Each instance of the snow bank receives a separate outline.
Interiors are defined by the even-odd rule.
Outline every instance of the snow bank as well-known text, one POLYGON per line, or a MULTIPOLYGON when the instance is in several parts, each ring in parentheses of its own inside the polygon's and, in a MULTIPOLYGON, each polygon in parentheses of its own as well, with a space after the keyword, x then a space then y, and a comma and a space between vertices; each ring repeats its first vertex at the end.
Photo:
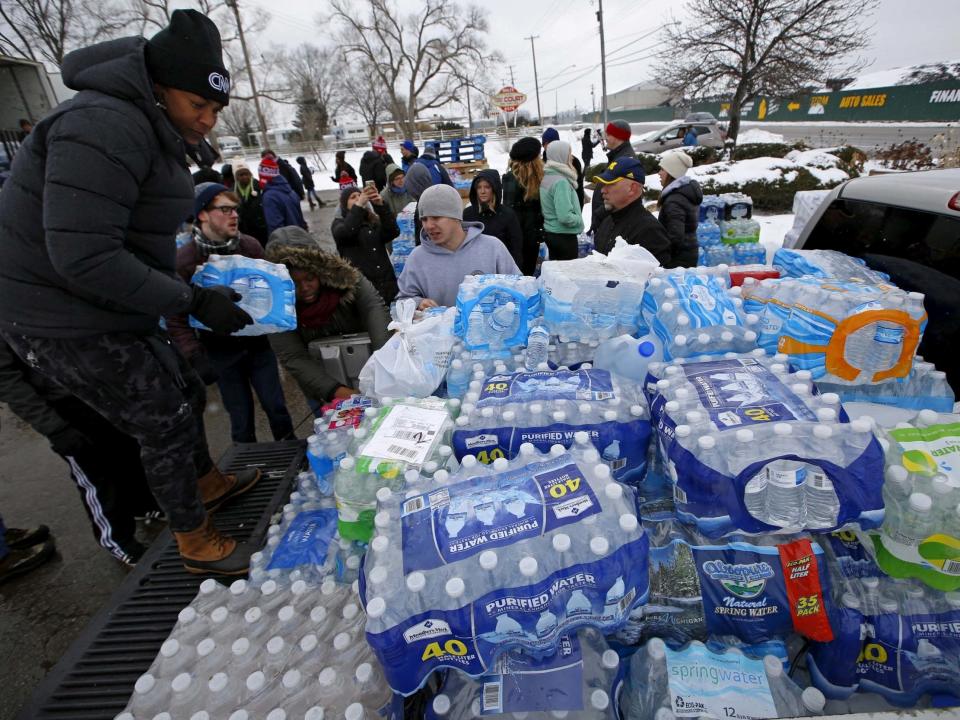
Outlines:
POLYGON ((737 144, 781 144, 786 142, 784 136, 757 128, 750 128, 738 134, 737 144))

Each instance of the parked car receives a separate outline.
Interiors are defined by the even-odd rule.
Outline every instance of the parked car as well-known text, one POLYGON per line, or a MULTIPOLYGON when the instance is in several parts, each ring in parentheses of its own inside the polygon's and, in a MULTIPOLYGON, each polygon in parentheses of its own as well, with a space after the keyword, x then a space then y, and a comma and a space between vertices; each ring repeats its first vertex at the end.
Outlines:
POLYGON ((657 154, 673 148, 682 146, 684 137, 691 126, 697 135, 698 145, 721 148, 724 144, 724 134, 717 120, 708 113, 695 113, 687 116, 684 120, 676 120, 660 130, 652 131, 641 136, 632 143, 635 150, 640 152, 657 154))
POLYGON ((217 142, 222 157, 226 157, 236 153, 241 153, 243 148, 239 138, 235 136, 221 136, 217 138, 217 142))
POLYGON ((960 233, 960 168, 871 176, 852 179, 833 189, 789 246, 804 249, 832 249, 863 259, 870 267, 890 275, 891 281, 906 291, 917 291, 925 294, 925 306, 929 319, 919 350, 923 357, 947 373, 949 382, 956 391, 960 391, 960 233))

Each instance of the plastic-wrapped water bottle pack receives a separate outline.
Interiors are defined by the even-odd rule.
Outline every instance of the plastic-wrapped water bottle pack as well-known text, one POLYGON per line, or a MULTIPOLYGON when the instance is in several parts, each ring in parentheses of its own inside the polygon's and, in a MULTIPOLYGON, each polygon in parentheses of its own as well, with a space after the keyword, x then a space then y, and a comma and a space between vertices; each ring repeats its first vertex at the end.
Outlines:
POLYGON ((539 290, 535 278, 519 275, 471 275, 464 278, 457 296, 457 307, 458 313, 454 331, 468 350, 482 350, 506 352, 510 348, 524 345, 529 331, 541 314, 539 290))
POLYGON ((391 258, 395 273, 399 277, 403 270, 407 259, 416 245, 415 230, 416 202, 411 202, 397 215, 397 224, 400 231, 398 237, 393 240, 391 258))
POLYGON ((853 385, 821 379, 816 383, 819 390, 823 393, 829 392, 836 393, 843 402, 866 402, 916 410, 930 410, 949 414, 953 409, 956 397, 945 372, 937 370, 932 363, 924 361, 918 354, 914 359, 910 373, 905 377, 874 383, 853 385))
MULTIPOLYGON (((294 286, 286 267, 263 260, 236 255, 211 255, 206 263, 197 268, 191 282, 201 287, 228 286, 243 296, 236 304, 250 315, 255 322, 233 334, 239 336, 252 336, 283 332, 295 329, 297 325, 294 286)), ((192 327, 208 330, 201 322, 191 316, 189 320, 192 327)))
POLYGON ((687 717, 782 718, 822 715, 825 704, 824 694, 815 688, 801 688, 787 674, 780 659, 772 654, 756 660, 735 647, 721 652, 715 652, 696 640, 679 649, 671 649, 660 639, 652 639, 631 657, 629 672, 619 700, 623 720, 670 720, 687 717))
POLYGON ((883 433, 891 448, 887 455, 884 495, 887 510, 882 528, 872 538, 879 566, 885 572, 896 577, 916 577, 931 586, 945 591, 960 591, 960 468, 957 463, 960 446, 960 415, 921 410, 911 423, 904 422, 883 433))
POLYGON ((663 357, 668 360, 705 355, 721 355, 727 352, 747 352, 757 347, 759 317, 744 312, 740 288, 727 288, 726 279, 719 273, 725 273, 726 268, 717 268, 718 273, 708 273, 699 268, 690 271, 674 270, 658 274, 650 279, 643 297, 643 320, 662 342, 663 357))
POLYGON ((570 261, 551 261, 543 264, 539 282, 543 299, 543 319, 545 327, 553 335, 565 337, 572 341, 599 341, 625 333, 634 333, 640 326, 639 309, 646 279, 658 265, 656 259, 642 247, 620 242, 606 256, 595 253, 584 258, 570 261))
POLYGON ((435 461, 453 423, 447 406, 441 399, 409 399, 399 402, 383 399, 383 405, 371 418, 353 432, 346 455, 340 462, 334 478, 334 490, 339 517, 338 530, 343 539, 368 543, 372 535, 378 493, 383 487, 397 493, 404 489, 406 471, 418 471, 429 461, 435 461))
POLYGON ((772 354, 774 348, 790 356, 790 363, 798 368, 810 370, 816 379, 823 378, 830 382, 853 384, 875 383, 908 376, 927 320, 923 306, 924 294, 914 292, 906 293, 890 285, 801 278, 746 282, 743 288, 746 309, 761 317, 759 345, 772 354))
POLYGON ((610 649, 601 633, 590 628, 583 628, 577 633, 563 636, 558 640, 555 653, 532 655, 518 649, 502 654, 490 670, 476 679, 454 670, 447 671, 438 692, 429 703, 425 716, 429 720, 466 720, 491 715, 510 720, 545 720, 560 717, 570 720, 618 720, 615 696, 625 668, 616 652, 610 649))
POLYGON ((452 667, 476 678, 492 667, 497 656, 512 648, 524 648, 528 653, 553 654, 561 637, 587 625, 608 632, 618 629, 633 610, 646 601, 648 541, 636 517, 633 490, 611 479, 609 467, 597 461, 595 451, 569 453, 558 445, 545 456, 526 444, 515 461, 497 460, 491 468, 464 462, 455 474, 433 479, 424 492, 381 494, 376 531, 364 568, 361 589, 368 615, 367 638, 384 667, 390 687, 405 696, 416 691, 436 668, 452 667))
POLYGON ((941 693, 941 705, 960 704, 960 592, 944 592, 933 589, 915 580, 887 576, 865 560, 870 554, 851 533, 842 540, 833 536, 825 546, 836 561, 828 564, 834 577, 834 602, 831 614, 834 639, 813 645, 807 664, 813 682, 830 698, 848 700, 851 712, 858 709, 857 694, 864 692, 876 693, 895 705, 914 706, 925 693, 941 693))
POLYGON ((873 423, 868 419, 848 420, 836 395, 815 395, 809 373, 789 373, 785 366, 754 354, 735 358, 678 364, 678 371, 657 367, 663 379, 648 375, 648 384, 655 382, 656 395, 651 404, 651 414, 674 493, 678 516, 712 538, 737 531, 760 533, 834 529, 853 522, 867 528, 878 526, 883 518, 882 487, 884 452, 872 431, 873 423))
POLYGON ((865 261, 834 250, 804 250, 780 248, 774 253, 772 264, 780 270, 782 277, 798 278, 808 276, 826 279, 857 282, 868 284, 883 284, 889 282, 890 276, 867 267, 865 261))
POLYGON ((674 644, 711 638, 748 645, 785 641, 795 634, 813 640, 832 640, 828 615, 831 599, 825 552, 809 535, 799 535, 788 539, 775 537, 734 538, 721 542, 709 539, 677 521, 670 512, 644 513, 642 523, 650 540, 650 598, 616 635, 616 640, 634 646, 657 636, 674 644))
POLYGON ((180 613, 179 620, 148 671, 138 679, 122 720, 188 719, 193 720, 283 720, 287 718, 347 718, 400 717, 393 708, 394 697, 385 684, 379 664, 363 639, 364 614, 352 589, 330 581, 314 589, 301 580, 284 589, 271 580, 256 590, 240 579, 227 588, 212 580, 205 580, 195 600, 180 613))
POLYGON ((642 396, 634 384, 621 382, 607 371, 592 369, 576 370, 543 370, 490 375, 466 395, 454 428, 452 444, 458 459, 474 454, 482 463, 491 463, 498 458, 515 459, 522 444, 531 442, 539 451, 547 451, 554 443, 569 447, 576 445, 584 449, 595 447, 600 461, 608 465, 615 479, 625 482, 638 482, 643 477, 650 434, 649 418, 642 396))

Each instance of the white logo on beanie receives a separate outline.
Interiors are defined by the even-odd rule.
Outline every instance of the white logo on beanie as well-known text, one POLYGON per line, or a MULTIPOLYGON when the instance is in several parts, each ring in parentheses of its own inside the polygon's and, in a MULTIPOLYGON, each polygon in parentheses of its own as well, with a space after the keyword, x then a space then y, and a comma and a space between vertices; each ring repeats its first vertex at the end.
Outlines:
POLYGON ((208 77, 208 81, 211 87, 216 91, 228 94, 230 89, 230 80, 222 74, 217 72, 212 72, 208 77))

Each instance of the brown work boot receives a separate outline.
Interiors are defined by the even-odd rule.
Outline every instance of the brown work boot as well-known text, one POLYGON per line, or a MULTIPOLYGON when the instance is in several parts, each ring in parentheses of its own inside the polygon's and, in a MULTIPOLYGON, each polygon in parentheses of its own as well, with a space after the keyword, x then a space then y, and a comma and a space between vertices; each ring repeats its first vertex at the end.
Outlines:
POLYGON ((261 479, 262 473, 258 468, 247 468, 235 474, 223 474, 215 464, 208 473, 198 478, 198 485, 202 501, 208 512, 214 512, 231 499, 248 491, 261 479))
POLYGON ((250 555, 254 552, 249 546, 219 532, 208 515, 199 527, 189 532, 173 532, 185 568, 192 573, 209 573, 227 575, 244 575, 248 572, 250 555))

